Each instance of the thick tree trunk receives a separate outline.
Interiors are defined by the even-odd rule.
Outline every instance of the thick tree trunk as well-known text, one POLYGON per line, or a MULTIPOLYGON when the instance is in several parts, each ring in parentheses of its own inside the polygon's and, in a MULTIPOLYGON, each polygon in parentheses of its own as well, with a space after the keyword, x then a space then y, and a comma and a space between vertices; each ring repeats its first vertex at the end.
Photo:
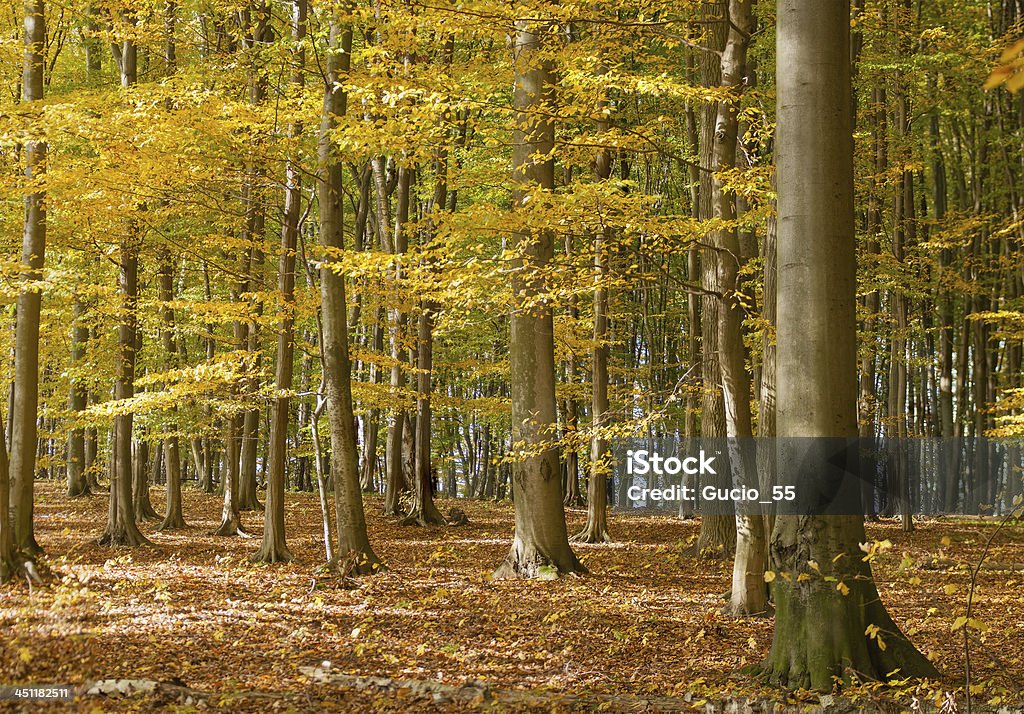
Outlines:
POLYGON ((181 459, 178 436, 170 436, 165 442, 164 452, 166 476, 166 495, 165 516, 158 529, 162 531, 183 529, 186 525, 183 518, 181 485, 182 481, 181 459))
MULTIPOLYGON (((40 187, 25 197, 21 267, 26 285, 19 293, 16 311, 13 401, 11 412, 11 451, 10 455, 11 493, 14 510, 14 546, 29 557, 42 551, 35 539, 33 530, 34 488, 37 436, 41 294, 37 284, 42 278, 46 237, 46 190, 40 187)), ((46 45, 45 4, 42 0, 25 0, 22 100, 26 102, 37 102, 43 100, 44 72, 44 54, 46 45)), ((47 146, 44 141, 30 139, 25 142, 25 177, 30 182, 42 182, 46 169, 47 146)))
MULTIPOLYGON (((823 5, 815 0, 779 0, 777 34, 778 65, 777 150, 779 199, 778 272, 777 426, 779 437, 857 437, 856 327, 855 300, 856 291, 850 57, 850 9, 848 0, 823 5)), ((936 669, 912 646, 885 611, 859 545, 865 538, 862 516, 809 516, 779 516, 772 535, 770 563, 777 617, 771 653, 760 669, 767 678, 783 685, 832 691, 837 677, 848 681, 851 677, 936 676, 936 669)))
MULTIPOLYGON (((321 351, 331 435, 331 473, 334 489, 338 544, 334 557, 342 559, 341 568, 350 573, 369 574, 382 567, 369 542, 359 484, 358 459, 351 387, 351 369, 348 346, 348 328, 344 278, 325 265, 320 269, 323 328, 321 351)), ((335 118, 346 113, 346 93, 339 83, 350 67, 352 35, 349 19, 336 16, 332 20, 330 30, 330 51, 327 56, 323 108, 318 143, 317 187, 320 215, 320 242, 329 255, 337 255, 343 248, 343 195, 342 186, 343 166, 333 147, 331 134, 336 124, 335 118)))
MULTIPOLYGON (((239 480, 239 491, 238 498, 240 511, 264 511, 264 505, 258 501, 257 488, 257 461, 259 441, 259 432, 260 410, 246 410, 243 420, 240 455, 239 480)), ((255 354, 256 345, 254 341, 258 335, 254 326, 250 326, 248 333, 249 349, 251 354, 255 354)), ((247 380, 251 386, 255 380, 247 380)))
MULTIPOLYGON (((518 232, 513 238, 520 257, 514 273, 510 347, 513 443, 522 444, 527 454, 518 458, 513 467, 515 534, 510 552, 494 574, 495 578, 551 578, 570 573, 586 572, 569 545, 562 500, 557 443, 553 327, 552 310, 544 296, 547 287, 542 273, 553 257, 553 241, 550 233, 542 231, 533 234, 518 232)), ((546 35, 552 29, 531 20, 517 20, 514 44, 516 72, 514 96, 515 112, 513 161, 514 205, 524 211, 544 200, 542 192, 554 189, 554 122, 548 117, 555 102, 553 62, 543 56, 546 35)))

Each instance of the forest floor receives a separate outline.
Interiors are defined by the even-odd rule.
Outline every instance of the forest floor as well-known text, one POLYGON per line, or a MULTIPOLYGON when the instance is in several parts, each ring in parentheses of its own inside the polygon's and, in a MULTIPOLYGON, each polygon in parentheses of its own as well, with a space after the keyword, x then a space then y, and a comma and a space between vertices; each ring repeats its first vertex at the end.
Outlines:
MULTIPOLYGON (((187 489, 185 496, 186 531, 163 534, 143 526, 156 548, 112 549, 94 544, 106 516, 106 494, 70 501, 56 485, 37 485, 37 538, 48 554, 43 562, 61 579, 30 588, 25 582, 0 589, 0 684, 70 684, 117 679, 171 682, 152 693, 29 707, 25 711, 193 709, 189 702, 229 711, 468 711, 482 706, 506 710, 681 710, 733 695, 813 704, 817 695, 788 694, 757 685, 737 670, 766 656, 772 637, 771 619, 730 619, 719 614, 730 579, 730 562, 697 560, 684 554, 697 535, 698 524, 660 515, 611 515, 610 526, 616 544, 575 546, 590 575, 543 582, 493 582, 488 577, 509 548, 513 518, 509 503, 439 500, 443 513, 454 504, 467 511, 470 525, 428 529, 401 526, 380 516, 380 498, 366 498, 371 541, 389 569, 350 588, 316 572, 323 555, 319 506, 315 494, 287 494, 288 543, 297 560, 289 565, 250 565, 258 538, 215 537, 220 498, 187 489), (335 673, 366 678, 329 682, 335 673)), ((891 696, 911 708, 914 701, 941 703, 949 694, 964 708, 964 633, 952 629, 965 610, 970 573, 996 523, 921 519, 913 533, 904 533, 895 520, 868 525, 869 538, 893 544, 874 560, 879 589, 897 622, 940 667, 945 680, 882 691, 867 686, 843 694, 863 703, 891 696)), ((978 580, 972 617, 979 619, 971 649, 975 702, 1017 706, 1024 698, 1024 527, 1012 524, 1000 531, 978 580)), ((261 532, 261 515, 245 512, 242 520, 255 534, 261 532)), ((569 510, 570 533, 582 526, 585 510, 569 510)), ((153 504, 162 511, 163 490, 153 488, 153 504)))

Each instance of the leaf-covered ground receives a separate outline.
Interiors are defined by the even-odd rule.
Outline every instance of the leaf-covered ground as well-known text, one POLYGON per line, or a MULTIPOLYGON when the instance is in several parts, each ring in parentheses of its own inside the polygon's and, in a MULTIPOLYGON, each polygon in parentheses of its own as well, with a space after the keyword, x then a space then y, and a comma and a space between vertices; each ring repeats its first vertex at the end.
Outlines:
MULTIPOLYGON (((649 696, 676 697, 681 705, 733 694, 785 698, 784 694, 757 685, 736 670, 765 656, 771 640, 771 620, 729 620, 718 613, 729 582, 729 562, 696 560, 683 554, 697 534, 698 523, 651 515, 611 515, 614 545, 575 546, 592 575, 549 582, 491 582, 488 575, 506 552, 513 529, 509 503, 458 502, 472 520, 468 526, 428 529, 401 526, 378 515, 380 500, 366 499, 372 543, 390 569, 349 589, 315 572, 322 558, 319 507, 315 495, 287 494, 288 542, 298 561, 287 565, 250 565, 258 539, 212 537, 220 509, 219 497, 188 490, 184 498, 188 530, 163 535, 144 525, 156 548, 112 549, 94 544, 106 515, 106 494, 70 502, 54 484, 37 487, 37 538, 48 554, 44 561, 62 579, 31 590, 25 582, 0 588, 0 683, 73 683, 113 679, 170 681, 210 695, 203 704, 229 711, 372 711, 469 710, 485 704, 478 699, 433 700, 411 687, 357 689, 312 682, 299 667, 319 667, 329 672, 461 685, 471 679, 495 690, 530 690, 553 708, 572 708, 575 695, 614 710, 641 709, 649 696)), ((929 520, 907 535, 894 521, 869 525, 869 538, 893 543, 874 563, 880 590, 896 619, 945 674, 944 682, 909 686, 895 695, 932 702, 953 691, 962 708, 964 672, 963 632, 951 630, 965 609, 970 573, 995 523, 929 520)), ((1024 526, 1003 528, 978 579, 973 616, 972 665, 977 701, 1008 704, 1024 701, 1024 526)), ((149 710, 163 705, 155 694, 50 705, 47 709, 149 710)), ((255 534, 261 529, 261 514, 245 513, 242 519, 255 534)), ((570 510, 570 533, 583 523, 585 512, 570 510)), ((154 505, 161 510, 162 491, 154 488, 154 505)), ((856 693, 865 700, 879 695, 867 689, 856 693)))

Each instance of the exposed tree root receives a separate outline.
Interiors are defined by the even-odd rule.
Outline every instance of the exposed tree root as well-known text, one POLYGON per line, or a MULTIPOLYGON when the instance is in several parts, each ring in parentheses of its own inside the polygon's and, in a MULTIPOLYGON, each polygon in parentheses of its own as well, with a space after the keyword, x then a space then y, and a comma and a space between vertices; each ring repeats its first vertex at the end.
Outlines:
POLYGON ((901 632, 880 601, 877 591, 870 581, 852 581, 849 594, 842 595, 827 585, 812 586, 806 583, 799 587, 777 583, 774 592, 777 606, 776 629, 772 647, 767 659, 750 673, 771 684, 792 689, 832 691, 838 683, 885 681, 891 678, 939 678, 938 670, 901 632))
POLYGON ((435 505, 431 498, 426 498, 419 503, 415 503, 412 509, 405 517, 400 520, 399 524, 405 526, 435 526, 446 525, 447 522, 435 505))
POLYGON ((373 552, 364 552, 350 551, 345 557, 337 557, 327 566, 330 571, 343 579, 375 574, 387 569, 373 552))
POLYGON ((71 498, 81 498, 93 495, 88 480, 82 479, 76 486, 75 488, 69 488, 66 495, 71 498))
POLYGON ((259 501, 255 491, 240 496, 239 507, 239 511, 246 512, 263 512, 265 509, 264 505, 259 501))
POLYGON ((137 528, 126 528, 122 524, 112 529, 108 528, 97 541, 99 545, 119 547, 129 547, 152 546, 155 545, 137 530, 137 528))
POLYGON ((595 544, 600 543, 613 543, 614 541, 605 529, 597 529, 587 527, 582 531, 570 537, 570 542, 579 543, 595 544))
POLYGON ((492 579, 536 579, 549 580, 572 574, 586 574, 587 570, 568 547, 561 548, 559 553, 551 555, 544 554, 536 545, 523 543, 517 535, 509 553, 492 575, 492 579))
POLYGON ((157 528, 158 531, 167 531, 182 530, 186 528, 187 526, 180 512, 167 515, 165 518, 157 528))
POLYGON ((279 542, 269 543, 264 542, 258 551, 250 557, 250 562, 255 563, 264 563, 268 564, 293 562, 294 557, 287 548, 282 539, 279 542))
POLYGON ((221 537, 238 536, 247 538, 252 536, 243 527, 237 514, 232 514, 230 517, 223 519, 221 524, 213 534, 221 537))
POLYGON ((14 553, 10 559, 0 560, 0 583, 8 582, 23 576, 30 587, 34 584, 42 584, 44 579, 51 579, 53 575, 46 566, 39 564, 37 570, 37 564, 33 559, 26 557, 19 553, 14 553))

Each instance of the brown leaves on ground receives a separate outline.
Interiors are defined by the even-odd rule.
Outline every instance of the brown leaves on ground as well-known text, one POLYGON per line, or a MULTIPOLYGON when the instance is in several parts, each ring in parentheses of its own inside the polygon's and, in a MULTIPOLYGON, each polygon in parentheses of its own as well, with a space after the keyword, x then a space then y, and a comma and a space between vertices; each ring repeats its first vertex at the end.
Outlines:
MULTIPOLYGON (((765 657, 773 633, 770 619, 732 620, 718 614, 731 578, 729 561, 696 561, 681 554, 696 537, 698 524, 658 515, 610 515, 615 544, 574 546, 592 575, 547 582, 491 581, 489 575, 507 551, 512 531, 511 505, 475 501, 439 502, 439 507, 463 507, 471 523, 457 528, 412 528, 379 516, 380 499, 366 499, 372 544, 389 569, 348 589, 323 573, 319 506, 314 494, 287 494, 288 543, 297 561, 286 565, 252 566, 248 560, 259 540, 213 537, 220 510, 220 497, 185 491, 186 531, 162 533, 143 527, 155 548, 112 549, 95 545, 107 509, 104 496, 69 501, 55 485, 37 486, 37 537, 62 581, 43 587, 22 584, 0 588, 0 668, 3 683, 73 683, 120 678, 168 682, 210 694, 210 705, 232 711, 401 711, 422 709, 426 702, 413 691, 345 688, 310 681, 299 669, 327 665, 333 672, 406 681, 435 681, 459 687, 471 681, 497 689, 524 689, 550 697, 552 709, 579 697, 684 697, 694 705, 729 694, 781 697, 736 672, 765 657)), ((880 591, 898 623, 939 666, 947 680, 930 686, 911 685, 901 694, 932 702, 963 684, 963 631, 952 629, 964 612, 970 574, 966 566, 977 558, 994 524, 932 519, 906 535, 895 522, 868 525, 869 538, 893 543, 873 560, 880 591)), ((971 623, 973 679, 978 702, 1020 702, 1024 670, 1024 607, 1020 597, 1024 572, 986 568, 980 574, 971 623)), ((1003 529, 989 557, 992 563, 1024 563, 1024 528, 1003 529)), ((88 699, 105 709, 148 710, 158 702, 137 695, 119 700, 88 699)), ((462 712, 482 702, 456 700, 430 703, 430 708, 462 712)), ((244 513, 243 522, 258 534, 262 514, 244 513)), ((585 511, 570 510, 570 533, 583 524, 585 511)), ((161 489, 154 489, 154 501, 160 509, 161 489)))

